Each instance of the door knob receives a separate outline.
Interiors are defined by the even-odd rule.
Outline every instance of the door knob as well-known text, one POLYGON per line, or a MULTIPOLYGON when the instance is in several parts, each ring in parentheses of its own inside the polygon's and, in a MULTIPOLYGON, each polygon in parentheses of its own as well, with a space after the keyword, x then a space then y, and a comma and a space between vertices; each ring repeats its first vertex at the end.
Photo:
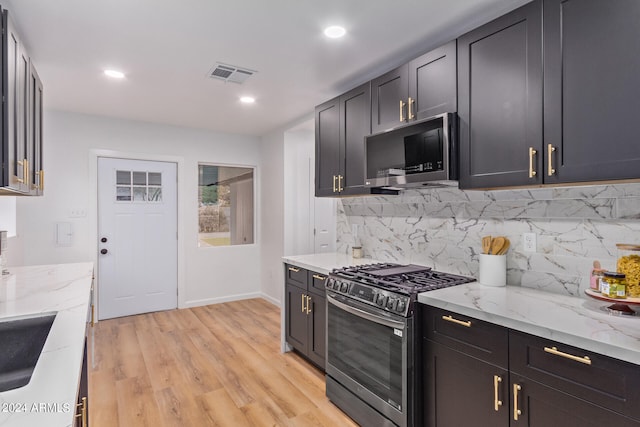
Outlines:
POLYGON ((105 243, 109 240, 105 237, 104 237, 99 240, 103 243, 105 243))
POLYGON ((103 255, 108 253, 108 250, 106 249, 101 249, 100 253, 103 254, 103 255))

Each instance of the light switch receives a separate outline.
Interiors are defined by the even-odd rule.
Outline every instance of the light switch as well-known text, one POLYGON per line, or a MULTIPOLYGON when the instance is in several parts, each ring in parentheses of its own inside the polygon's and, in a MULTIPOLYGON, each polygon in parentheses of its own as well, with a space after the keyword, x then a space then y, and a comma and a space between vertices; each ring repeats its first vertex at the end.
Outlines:
POLYGON ((56 246, 72 246, 73 242, 73 227, 71 223, 67 222, 60 222, 56 224, 55 234, 56 236, 56 246))

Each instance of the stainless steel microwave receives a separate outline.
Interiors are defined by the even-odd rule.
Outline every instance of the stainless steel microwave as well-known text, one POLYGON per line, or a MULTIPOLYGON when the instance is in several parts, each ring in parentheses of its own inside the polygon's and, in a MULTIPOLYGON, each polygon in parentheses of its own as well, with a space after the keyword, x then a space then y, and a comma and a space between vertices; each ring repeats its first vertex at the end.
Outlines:
POLYGON ((365 183, 366 187, 385 187, 396 188, 430 186, 457 186, 458 172, 457 131, 457 117, 455 113, 444 113, 412 124, 366 137, 365 142, 366 175, 365 183))

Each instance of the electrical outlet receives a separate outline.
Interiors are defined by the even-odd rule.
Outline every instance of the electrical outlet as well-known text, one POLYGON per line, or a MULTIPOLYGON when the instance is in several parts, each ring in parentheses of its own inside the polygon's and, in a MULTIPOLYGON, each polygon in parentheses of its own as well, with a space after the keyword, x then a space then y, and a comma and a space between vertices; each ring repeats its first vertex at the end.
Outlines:
POLYGON ((525 252, 536 252, 536 234, 534 233, 523 233, 523 248, 525 252))

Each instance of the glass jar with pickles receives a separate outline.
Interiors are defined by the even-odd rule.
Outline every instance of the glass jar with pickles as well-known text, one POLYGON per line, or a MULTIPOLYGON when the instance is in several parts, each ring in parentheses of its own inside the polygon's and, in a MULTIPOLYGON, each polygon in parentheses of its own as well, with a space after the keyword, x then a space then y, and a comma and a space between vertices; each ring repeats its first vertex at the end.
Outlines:
POLYGON ((638 298, 640 297, 640 245, 628 244, 617 244, 618 254, 617 267, 617 271, 625 275, 627 288, 627 294, 629 297, 638 298))
POLYGON ((601 292, 603 296, 610 298, 614 298, 619 299, 626 298, 626 287, 625 274, 616 272, 606 271, 608 272, 604 272, 603 278, 601 280, 601 292))

